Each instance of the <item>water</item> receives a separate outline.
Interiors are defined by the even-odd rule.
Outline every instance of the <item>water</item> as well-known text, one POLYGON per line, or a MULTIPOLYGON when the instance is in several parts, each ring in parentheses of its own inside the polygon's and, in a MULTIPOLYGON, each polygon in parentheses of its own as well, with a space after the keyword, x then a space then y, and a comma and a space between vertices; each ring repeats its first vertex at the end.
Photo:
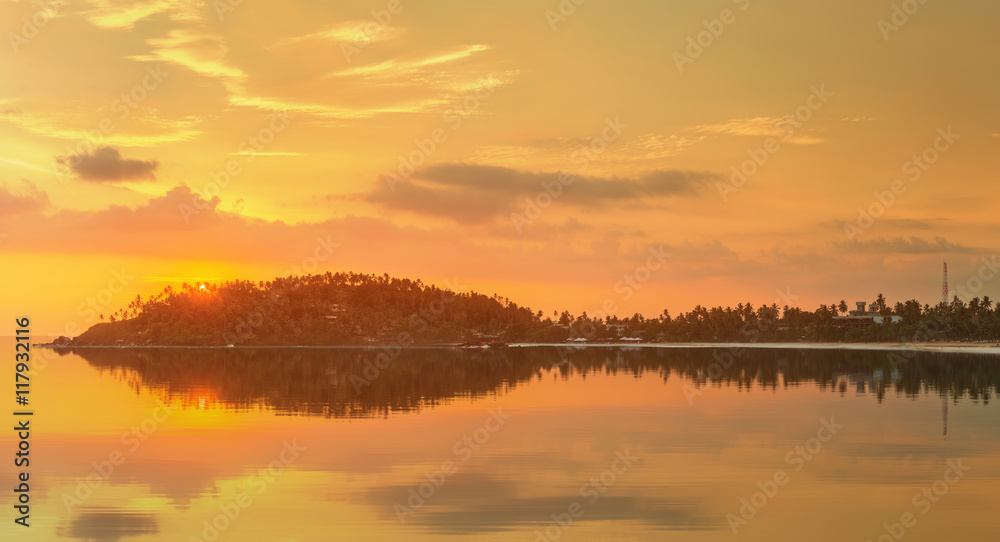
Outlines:
MULTIPOLYGON (((786 350, 602 349, 514 348, 502 351, 302 349, 89 349, 56 356, 31 379, 31 528, 13 526, 13 491, 0 492, 6 517, 0 534, 23 540, 252 540, 497 540, 846 541, 888 540, 887 528, 911 541, 993 540, 1000 525, 1000 419, 995 402, 1000 373, 994 356, 927 354, 893 364, 887 353, 786 350)), ((0 439, 0 454, 16 450, 16 435, 8 431, 0 439)), ((11 487, 15 469, 5 459, 1 474, 11 487)))

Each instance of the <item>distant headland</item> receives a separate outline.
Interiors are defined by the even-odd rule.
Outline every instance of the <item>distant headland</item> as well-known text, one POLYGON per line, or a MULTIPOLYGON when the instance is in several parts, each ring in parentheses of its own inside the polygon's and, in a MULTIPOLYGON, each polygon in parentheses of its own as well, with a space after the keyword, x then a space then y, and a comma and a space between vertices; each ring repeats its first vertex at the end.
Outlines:
POLYGON ((701 307, 673 316, 666 310, 654 317, 574 314, 565 311, 544 315, 498 295, 488 296, 472 292, 456 292, 450 284, 442 288, 415 280, 356 273, 328 273, 320 275, 292 276, 257 282, 238 280, 215 284, 184 285, 178 290, 170 286, 149 298, 136 297, 124 308, 74 338, 58 337, 53 346, 304 346, 431 345, 500 346, 510 343, 573 344, 711 343, 916 343, 939 342, 964 343, 997 343, 1000 338, 1000 308, 987 297, 963 301, 956 296, 949 305, 921 305, 916 299, 890 305, 880 293, 870 306, 859 302, 857 311, 848 311, 846 300, 809 311, 796 307, 758 306, 743 302, 734 307, 701 307))

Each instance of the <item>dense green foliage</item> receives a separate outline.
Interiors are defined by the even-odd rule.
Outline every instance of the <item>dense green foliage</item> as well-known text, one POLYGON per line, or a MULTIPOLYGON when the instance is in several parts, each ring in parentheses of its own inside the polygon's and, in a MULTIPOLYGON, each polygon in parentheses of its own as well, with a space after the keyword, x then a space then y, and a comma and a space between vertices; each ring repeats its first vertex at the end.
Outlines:
POLYGON ((352 273, 327 274, 280 278, 267 282, 233 281, 196 287, 185 284, 179 291, 169 287, 148 299, 136 297, 127 308, 111 316, 110 322, 95 324, 72 343, 79 345, 327 345, 379 343, 423 344, 457 342, 519 326, 529 327, 538 319, 530 310, 504 299, 473 293, 457 293, 411 280, 352 273))
POLYGON ((700 306, 673 318, 666 309, 659 317, 649 318, 637 314, 632 317, 573 315, 566 311, 548 317, 497 295, 490 297, 475 293, 456 293, 417 281, 353 273, 327 274, 280 278, 267 282, 236 281, 195 287, 185 284, 179 291, 170 287, 146 300, 137 296, 126 308, 111 316, 110 321, 96 324, 71 343, 77 345, 313 345, 432 344, 491 341, 552 343, 578 338, 596 341, 635 337, 651 342, 790 342, 802 341, 901 342, 936 340, 963 341, 996 341, 1000 336, 1000 309, 988 297, 965 302, 956 297, 949 306, 928 306, 913 300, 890 307, 881 294, 873 304, 880 315, 902 317, 900 322, 870 325, 867 329, 841 329, 833 318, 848 311, 845 301, 809 312, 796 307, 738 305, 708 309, 700 306))
POLYGON ((736 309, 719 307, 708 309, 698 306, 692 311, 672 319, 666 311, 660 318, 643 322, 638 314, 627 323, 644 339, 652 341, 675 342, 706 341, 719 342, 826 342, 830 341, 861 342, 986 341, 997 341, 1000 337, 1000 305, 994 306, 989 298, 971 300, 968 304, 956 297, 949 306, 921 306, 918 301, 912 300, 890 307, 880 293, 874 305, 879 315, 886 317, 885 323, 872 324, 865 329, 844 329, 838 326, 835 317, 848 314, 845 300, 833 305, 822 305, 812 313, 787 305, 780 309, 776 305, 759 307, 755 310, 750 304, 739 304, 736 309), (900 316, 899 322, 891 322, 890 316, 900 316))

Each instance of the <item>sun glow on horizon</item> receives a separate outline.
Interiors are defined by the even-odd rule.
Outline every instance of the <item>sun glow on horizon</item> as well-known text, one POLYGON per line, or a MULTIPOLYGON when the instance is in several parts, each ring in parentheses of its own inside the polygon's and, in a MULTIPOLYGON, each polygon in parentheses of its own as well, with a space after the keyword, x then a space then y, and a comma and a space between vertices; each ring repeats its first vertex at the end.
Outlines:
MULTIPOLYGON (((772 304, 779 289, 807 310, 841 299, 939 300, 940 263, 947 260, 958 285, 976 277, 986 259, 997 253, 995 199, 983 183, 992 178, 998 138, 992 89, 998 4, 971 0, 926 9, 948 10, 952 18, 921 16, 889 33, 876 24, 892 13, 862 0, 847 0, 831 13, 806 3, 737 3, 723 40, 709 39, 702 22, 717 20, 720 11, 693 0, 673 2, 586 3, 564 21, 552 21, 529 0, 449 6, 449 18, 437 17, 434 3, 402 12, 385 26, 357 15, 372 11, 365 2, 259 3, 219 18, 211 6, 155 1, 136 9, 89 0, 60 6, 59 14, 0 61, 13 84, 0 89, 0 253, 5 257, 6 307, 14 314, 31 307, 43 330, 58 335, 96 322, 79 304, 103 295, 98 314, 184 283, 209 296, 228 280, 266 281, 303 271, 372 273, 439 284, 457 278, 471 290, 502 295, 536 310, 595 313, 609 300, 619 317, 691 311, 696 305, 772 304), (673 254, 639 289, 628 285, 652 250, 673 254), (58 271, 69 267, 77 276, 65 281, 58 271), (103 293, 113 280, 114 300, 103 293)), ((0 2, 0 20, 19 21, 34 16, 33 2, 0 2)), ((992 280, 974 295, 1000 298, 1000 281, 992 280)))

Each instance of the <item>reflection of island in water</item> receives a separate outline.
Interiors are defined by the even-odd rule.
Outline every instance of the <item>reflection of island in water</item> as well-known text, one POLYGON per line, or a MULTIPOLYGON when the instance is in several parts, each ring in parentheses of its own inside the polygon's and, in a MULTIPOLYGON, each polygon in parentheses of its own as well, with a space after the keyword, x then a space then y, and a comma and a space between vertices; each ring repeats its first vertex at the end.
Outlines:
POLYGON ((372 349, 154 349, 88 348, 68 350, 98 369, 110 369, 137 390, 146 387, 193 407, 214 405, 237 411, 267 408, 281 413, 341 417, 385 416, 392 412, 416 410, 456 398, 499 394, 550 372, 562 375, 619 374, 660 378, 681 377, 696 386, 722 385, 748 389, 780 389, 813 383, 825 392, 873 394, 880 403, 889 393, 913 398, 923 393, 946 395, 957 401, 967 398, 985 403, 1000 390, 1000 369, 993 358, 967 354, 915 353, 907 359, 882 352, 794 350, 745 350, 732 359, 728 350, 631 348, 613 349, 576 349, 565 346, 492 350, 468 350, 423 348, 390 350, 372 349))

